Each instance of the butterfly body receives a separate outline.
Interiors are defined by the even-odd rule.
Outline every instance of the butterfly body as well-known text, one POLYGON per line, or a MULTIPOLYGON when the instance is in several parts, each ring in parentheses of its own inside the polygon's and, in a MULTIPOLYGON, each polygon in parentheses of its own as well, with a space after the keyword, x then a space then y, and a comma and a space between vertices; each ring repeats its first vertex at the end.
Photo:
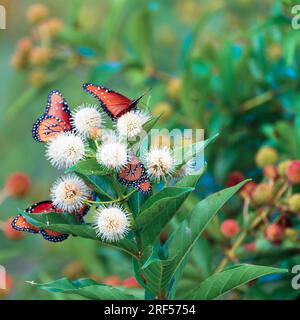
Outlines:
POLYGON ((48 96, 48 101, 47 106, 44 113, 34 124, 32 130, 32 135, 35 140, 39 142, 48 142, 54 138, 59 134, 63 132, 72 131, 71 118, 71 112, 67 103, 65 99, 62 95, 60 91, 54 89, 48 96))
POLYGON ((101 106, 106 113, 114 120, 118 119, 120 117, 124 114, 135 108, 138 103, 143 96, 140 96, 139 98, 132 100, 123 95, 105 87, 96 85, 89 83, 83 85, 84 90, 92 95, 99 101, 101 106))
POLYGON ((121 169, 118 174, 118 179, 121 184, 135 188, 139 191, 144 192, 142 193, 147 193, 151 192, 151 186, 148 175, 147 176, 146 170, 143 164, 136 156, 132 156, 128 164, 121 169))

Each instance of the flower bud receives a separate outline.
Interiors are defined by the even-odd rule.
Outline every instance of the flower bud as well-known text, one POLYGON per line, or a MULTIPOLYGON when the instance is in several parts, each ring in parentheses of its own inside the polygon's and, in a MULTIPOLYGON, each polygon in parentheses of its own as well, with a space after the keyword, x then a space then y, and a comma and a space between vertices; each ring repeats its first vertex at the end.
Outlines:
POLYGON ((245 179, 244 175, 240 172, 238 171, 234 171, 229 174, 227 178, 226 185, 227 187, 231 187, 241 182, 245 179))
POLYGON ((21 238, 24 234, 21 232, 14 229, 11 224, 14 219, 15 218, 11 218, 7 220, 4 225, 4 230, 3 230, 5 234, 8 239, 15 240, 21 238))
POLYGON ((34 47, 30 53, 29 59, 31 64, 34 65, 39 66, 47 64, 53 55, 53 52, 51 48, 47 47, 34 47))
POLYGON ((167 102, 162 102, 155 105, 152 111, 152 113, 154 116, 158 116, 161 115, 161 119, 164 121, 168 120, 172 114, 173 113, 173 109, 171 105, 167 102))
POLYGON ((48 7, 46 5, 38 3, 39 4, 34 4, 29 7, 27 11, 27 19, 30 23, 34 24, 43 20, 47 18, 49 13, 48 7))
POLYGON ((26 53, 26 54, 31 50, 32 46, 32 40, 30 38, 26 37, 21 39, 20 39, 17 44, 17 47, 18 51, 23 52, 21 53, 26 53))
POLYGON ((269 179, 272 180, 277 180, 275 179, 279 178, 279 174, 276 167, 273 165, 268 165, 264 167, 263 172, 264 176, 269 179))
POLYGON ((5 185, 5 189, 7 190, 8 195, 14 198, 20 198, 24 197, 28 193, 31 186, 31 181, 29 177, 25 174, 21 172, 17 172, 12 174, 7 178, 5 185))
POLYGON ((282 177, 286 176, 286 174, 288 167, 291 162, 291 160, 285 160, 287 161, 280 162, 277 169, 279 173, 280 176, 282 177))
POLYGON ((173 78, 168 82, 167 87, 167 91, 170 97, 175 100, 178 100, 180 96, 181 84, 181 80, 178 78, 173 78))
POLYGON ((273 194, 273 190, 272 186, 266 183, 259 183, 253 192, 252 197, 253 202, 258 206, 266 204, 272 199, 273 194))
POLYGON ((137 281, 133 276, 130 277, 122 281, 122 285, 123 287, 132 288, 141 288, 141 287, 137 281))
POLYGON ((276 163, 278 159, 278 154, 276 150, 274 148, 270 147, 261 147, 256 154, 255 159, 257 166, 262 168, 268 165, 272 165, 276 163))
POLYGON ((235 236, 240 230, 240 228, 236 220, 232 219, 226 219, 221 225, 221 233, 227 238, 231 238, 235 236))
POLYGON ((300 213, 300 193, 295 193, 297 194, 293 194, 288 200, 288 206, 291 211, 295 213, 300 213))
POLYGON ((24 70, 27 66, 27 60, 25 56, 22 52, 17 51, 17 52, 14 53, 11 58, 11 64, 14 69, 19 71, 20 70, 24 70))
POLYGON ((265 233, 265 238, 269 241, 276 244, 281 242, 281 241, 284 237, 284 227, 283 227, 280 225, 275 223, 272 223, 266 228, 265 233))
POLYGON ((292 184, 296 184, 300 183, 300 160, 292 160, 288 166, 287 170, 286 175, 290 183, 291 182, 292 184))
POLYGON ((30 84, 31 84, 36 87, 41 87, 46 83, 47 77, 47 73, 42 70, 34 70, 36 71, 32 71, 29 76, 29 80, 30 84))
POLYGON ((52 18, 46 21, 39 27, 40 33, 43 36, 51 38, 55 38, 62 29, 63 27, 63 23, 60 19, 56 18, 52 18))
POLYGON ((101 129, 99 128, 94 128, 90 130, 90 138, 94 140, 98 140, 101 134, 101 129))

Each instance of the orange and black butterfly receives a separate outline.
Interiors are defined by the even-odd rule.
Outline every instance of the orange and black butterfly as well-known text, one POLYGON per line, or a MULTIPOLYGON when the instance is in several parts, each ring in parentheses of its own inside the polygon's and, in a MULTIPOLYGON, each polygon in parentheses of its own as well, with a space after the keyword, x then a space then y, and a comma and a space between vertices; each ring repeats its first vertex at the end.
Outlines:
POLYGON ((151 191, 151 185, 145 168, 143 164, 136 156, 132 156, 128 164, 121 169, 118 173, 118 179, 121 184, 135 188, 139 191, 145 193, 150 193, 151 191))
POLYGON ((101 106, 106 113, 114 120, 115 120, 124 114, 135 108, 140 100, 143 96, 143 95, 136 99, 132 100, 121 94, 107 88, 89 83, 83 85, 83 89, 87 92, 93 95, 99 101, 101 106))
POLYGON ((72 131, 71 118, 71 113, 68 105, 65 99, 62 95, 60 91, 54 89, 48 96, 48 101, 46 109, 44 114, 37 120, 33 126, 32 131, 32 135, 35 140, 39 142, 48 142, 62 132, 72 131))
MULTIPOLYGON (((37 234, 40 233, 43 237, 45 239, 52 242, 59 242, 67 239, 69 234, 64 234, 59 232, 43 229, 36 227, 31 224, 20 214, 12 221, 12 226, 15 230, 37 234)), ((54 212, 62 212, 61 210, 56 208, 51 201, 43 201, 33 205, 25 210, 27 213, 38 214, 54 212)))
MULTIPOLYGON (((88 212, 90 208, 90 206, 88 205, 84 205, 78 212, 74 212, 74 214, 80 223, 84 224, 85 223, 83 217, 84 219, 84 217, 88 212)), ((87 200, 94 201, 96 200, 96 195, 92 192, 90 196, 87 199, 87 200)))

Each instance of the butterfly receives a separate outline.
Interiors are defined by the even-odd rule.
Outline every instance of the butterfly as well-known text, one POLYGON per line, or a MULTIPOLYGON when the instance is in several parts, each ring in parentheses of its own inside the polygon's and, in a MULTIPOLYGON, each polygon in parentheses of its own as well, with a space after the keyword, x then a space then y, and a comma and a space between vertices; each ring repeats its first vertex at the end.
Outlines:
MULTIPOLYGON (((15 218, 12 222, 12 226, 15 230, 37 234, 40 233, 43 237, 45 239, 52 242, 59 242, 67 239, 69 234, 65 234, 58 232, 54 231, 40 228, 34 226, 27 221, 26 218, 19 214, 15 218)), ((42 201, 31 206, 24 211, 31 214, 36 214, 54 212, 62 212, 61 210, 56 208, 51 201, 42 201)))
POLYGON ((114 120, 115 120, 131 110, 136 107, 136 106, 140 100, 144 95, 143 95, 136 99, 132 100, 121 94, 107 88, 89 83, 83 85, 83 89, 87 92, 91 94, 98 99, 104 111, 114 120))
POLYGON ((126 186, 130 186, 135 188, 139 191, 145 193, 150 193, 151 191, 151 186, 148 175, 147 176, 146 170, 142 162, 136 156, 132 156, 128 164, 121 169, 118 173, 118 179, 120 183, 126 186))
MULTIPOLYGON (((75 215, 79 222, 83 224, 85 223, 83 217, 84 219, 84 217, 88 212, 90 208, 90 206, 88 205, 84 205, 78 212, 74 212, 75 215)), ((96 196, 95 193, 92 192, 90 196, 87 199, 87 200, 94 201, 96 200, 96 196)))
POLYGON ((32 135, 35 140, 39 142, 47 142, 56 137, 59 133, 73 130, 72 129, 71 120, 71 112, 67 103, 60 91, 54 89, 48 96, 48 101, 47 106, 45 112, 34 124, 32 130, 32 135))

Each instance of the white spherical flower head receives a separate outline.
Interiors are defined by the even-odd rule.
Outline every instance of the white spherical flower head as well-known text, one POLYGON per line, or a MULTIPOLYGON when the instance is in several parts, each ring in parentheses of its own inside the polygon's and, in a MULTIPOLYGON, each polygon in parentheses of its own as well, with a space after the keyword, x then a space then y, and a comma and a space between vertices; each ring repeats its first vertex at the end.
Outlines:
POLYGON ((72 123, 77 133, 86 138, 90 137, 90 134, 92 130, 99 129, 101 128, 103 121, 102 114, 98 111, 97 106, 93 105, 81 105, 72 115, 72 123))
POLYGON ((50 161, 53 166, 59 169, 65 169, 70 167, 76 163, 84 158, 85 152, 85 146, 83 141, 80 137, 75 135, 71 133, 62 133, 50 141, 47 145, 46 156, 50 161))
POLYGON ((101 207, 96 210, 96 215, 94 225, 95 230, 98 237, 105 241, 109 242, 113 242, 121 240, 125 237, 129 230, 130 223, 126 212, 119 207, 115 206, 109 207, 101 207))
POLYGON ((54 184, 51 190, 51 196, 53 203, 56 207, 61 209, 67 212, 73 212, 81 209, 84 204, 84 200, 87 200, 91 193, 89 189, 82 179, 81 179, 74 174, 70 174, 62 177, 57 180, 54 184))
POLYGON ((96 157, 98 163, 101 164, 110 169, 118 169, 122 168, 126 164, 128 160, 127 153, 127 147, 125 144, 118 141, 111 140, 104 143, 100 146, 99 146, 97 150, 96 157))
POLYGON ((162 179, 166 179, 166 176, 170 175, 173 172, 174 168, 174 162, 171 153, 170 149, 166 147, 162 148, 154 148, 149 151, 146 156, 145 160, 149 175, 154 179, 158 181, 162 179))
POLYGON ((143 127, 142 127, 144 123, 145 123, 149 120, 149 116, 145 113, 138 110, 136 111, 131 111, 126 113, 119 118, 116 126, 118 131, 121 136, 124 136, 129 138, 133 138, 137 136, 142 133, 143 127))

